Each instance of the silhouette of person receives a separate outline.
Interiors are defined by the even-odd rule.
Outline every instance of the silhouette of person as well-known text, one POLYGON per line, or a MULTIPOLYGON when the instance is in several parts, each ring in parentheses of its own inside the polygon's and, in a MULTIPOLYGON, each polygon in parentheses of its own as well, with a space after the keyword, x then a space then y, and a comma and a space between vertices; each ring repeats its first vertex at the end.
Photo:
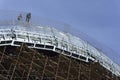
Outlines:
POLYGON ((22 18, 22 14, 18 14, 20 15, 17 17, 17 19, 19 22, 22 18))
POLYGON ((30 22, 31 17, 31 13, 28 13, 26 16, 26 22, 30 22))

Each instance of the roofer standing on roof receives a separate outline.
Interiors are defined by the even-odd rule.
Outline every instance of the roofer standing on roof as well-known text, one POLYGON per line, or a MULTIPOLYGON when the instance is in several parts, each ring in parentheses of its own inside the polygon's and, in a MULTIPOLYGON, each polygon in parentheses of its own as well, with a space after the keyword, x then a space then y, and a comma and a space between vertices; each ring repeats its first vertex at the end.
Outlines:
POLYGON ((22 20, 22 14, 19 14, 19 16, 17 18, 18 21, 22 20))
POLYGON ((26 16, 26 22, 30 22, 31 17, 31 13, 28 13, 26 16))

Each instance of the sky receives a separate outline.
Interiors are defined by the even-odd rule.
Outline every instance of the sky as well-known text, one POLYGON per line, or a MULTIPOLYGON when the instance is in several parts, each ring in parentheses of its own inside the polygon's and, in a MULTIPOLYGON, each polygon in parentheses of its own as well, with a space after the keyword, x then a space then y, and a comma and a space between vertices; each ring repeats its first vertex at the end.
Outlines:
MULTIPOLYGON (((79 32, 79 31, 84 33, 91 37, 93 39, 94 39, 102 44, 109 47, 109 49, 112 49, 115 53, 112 54, 119 54, 120 56, 120 51, 119 53, 120 47, 119 48, 120 42, 120 21, 120 4, 119 6, 120 0, 0 0, 0 9, 2 10, 21 11, 26 12, 30 12, 35 15, 59 21, 69 24, 73 28, 77 31, 79 32)), ((118 58, 120 58, 119 56, 118 58)))

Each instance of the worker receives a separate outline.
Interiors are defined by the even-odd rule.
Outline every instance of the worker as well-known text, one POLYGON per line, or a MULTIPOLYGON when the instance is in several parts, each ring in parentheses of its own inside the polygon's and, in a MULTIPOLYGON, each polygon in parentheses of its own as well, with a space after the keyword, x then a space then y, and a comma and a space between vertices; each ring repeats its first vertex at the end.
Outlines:
POLYGON ((11 28, 12 36, 11 34, 12 39, 16 39, 16 35, 14 30, 12 29, 11 28))
POLYGON ((17 18, 17 19, 19 22, 22 18, 22 14, 20 14, 17 18))
POLYGON ((31 17, 31 13, 28 13, 26 16, 26 22, 30 22, 31 17))

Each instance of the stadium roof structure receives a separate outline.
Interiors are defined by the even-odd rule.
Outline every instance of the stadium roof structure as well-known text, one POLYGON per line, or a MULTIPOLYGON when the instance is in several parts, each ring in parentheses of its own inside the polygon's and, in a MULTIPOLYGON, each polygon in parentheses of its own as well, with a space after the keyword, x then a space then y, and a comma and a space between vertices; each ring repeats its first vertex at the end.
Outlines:
MULTIPOLYGON (((118 76, 120 76, 120 66, 116 63, 109 57, 106 55, 105 51, 101 50, 100 49, 100 48, 95 46, 90 43, 87 39, 85 41, 85 38, 77 37, 70 33, 62 30, 57 30, 60 29, 56 26, 62 27, 61 24, 56 24, 50 25, 52 24, 48 21, 50 23, 42 23, 44 22, 43 20, 39 22, 40 21, 32 19, 37 23, 34 24, 32 20, 30 23, 23 21, 22 19, 21 21, 15 20, 14 16, 18 16, 16 15, 12 16, 14 17, 7 19, 5 17, 7 17, 8 16, 3 16, 0 18, 4 20, 1 20, 0 23, 0 46, 4 46, 8 45, 15 46, 20 46, 22 42, 23 43, 27 44, 29 48, 31 48, 47 50, 53 51, 64 55, 66 56, 70 56, 73 58, 86 62, 98 62, 104 67, 110 71, 114 74, 118 76)), ((81 34, 80 36, 82 36, 81 34)))

